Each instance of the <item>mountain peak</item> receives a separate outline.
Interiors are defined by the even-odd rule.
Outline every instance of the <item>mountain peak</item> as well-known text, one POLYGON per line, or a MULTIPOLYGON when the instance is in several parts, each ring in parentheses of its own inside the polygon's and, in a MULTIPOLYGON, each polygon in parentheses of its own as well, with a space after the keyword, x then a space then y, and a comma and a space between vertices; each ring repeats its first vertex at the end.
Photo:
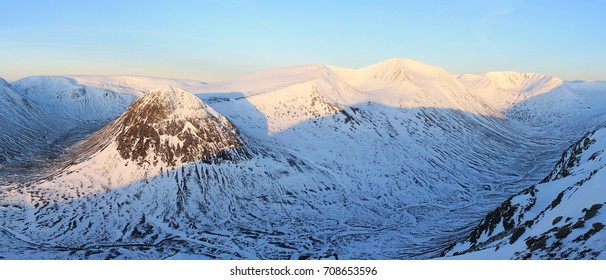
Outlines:
POLYGON ((371 78, 391 82, 395 82, 409 80, 415 77, 431 78, 436 77, 442 74, 446 74, 446 72, 441 68, 418 61, 404 58, 393 58, 386 60, 359 70, 360 72, 367 73, 371 78))
POLYGON ((181 89, 173 87, 164 87, 150 92, 133 103, 117 121, 119 133, 116 137, 117 148, 122 158, 133 160, 139 164, 150 163, 154 165, 161 161, 170 166, 178 164, 213 158, 223 151, 242 145, 238 137, 238 133, 234 126, 225 118, 213 110, 193 94, 181 89))

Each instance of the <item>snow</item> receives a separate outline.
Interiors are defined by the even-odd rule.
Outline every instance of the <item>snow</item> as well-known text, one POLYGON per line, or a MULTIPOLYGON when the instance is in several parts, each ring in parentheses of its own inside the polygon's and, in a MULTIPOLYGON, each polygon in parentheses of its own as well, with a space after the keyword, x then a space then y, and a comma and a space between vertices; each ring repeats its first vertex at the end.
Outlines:
MULTIPOLYGON (((195 81, 123 76, 30 77, 9 85, 10 95, 25 98, 38 110, 33 114, 46 121, 34 127, 58 127, 63 132, 93 124, 88 131, 59 150, 65 154, 54 161, 42 160, 42 167, 0 167, 0 172, 24 174, 0 181, 0 226, 10 232, 19 232, 28 245, 12 245, 12 234, 0 235, 0 256, 15 258, 147 258, 295 259, 301 256, 370 259, 432 258, 438 256, 447 246, 460 241, 483 216, 511 196, 541 181, 551 170, 567 146, 605 121, 606 101, 603 82, 566 82, 544 75, 503 72, 454 76, 438 67, 407 59, 393 59, 360 69, 348 69, 319 64, 266 70, 228 82, 205 84, 195 81), (145 146, 157 131, 168 152, 183 147, 189 132, 196 141, 210 135, 219 135, 192 146, 193 151, 210 151, 219 156, 212 160, 185 160, 183 155, 170 162, 154 159, 154 153, 125 158, 120 140, 133 136, 132 147, 145 146), (146 108, 161 108, 161 116, 144 112, 146 108), (159 133, 176 123, 175 133, 159 133), (149 130, 135 130, 144 123, 149 130)), ((560 190, 558 186, 575 184, 576 176, 538 185, 536 203, 529 195, 514 197, 514 205, 536 204, 520 222, 540 217, 545 224, 536 223, 537 231, 544 231, 556 215, 580 216, 582 209, 543 212, 560 190)), ((492 246, 469 257, 514 258, 513 252, 525 246, 524 239, 535 233, 528 231, 510 248, 504 245, 495 254, 492 246)), ((575 206, 593 195, 599 199, 599 190, 591 192, 569 191, 575 206)), ((584 164, 575 171, 585 174, 596 167, 584 164)), ((595 236, 587 240, 587 247, 600 248, 595 236)), ((457 243, 455 251, 465 250, 471 243, 457 243)), ((496 225, 494 235, 508 231, 501 225, 496 225)), ((605 176, 599 171, 589 185, 605 176)), ((489 241, 490 235, 484 232, 481 241, 489 241)), ((602 132, 597 132, 595 138, 606 139, 602 132)), ((583 163, 593 154, 583 154, 583 163)))

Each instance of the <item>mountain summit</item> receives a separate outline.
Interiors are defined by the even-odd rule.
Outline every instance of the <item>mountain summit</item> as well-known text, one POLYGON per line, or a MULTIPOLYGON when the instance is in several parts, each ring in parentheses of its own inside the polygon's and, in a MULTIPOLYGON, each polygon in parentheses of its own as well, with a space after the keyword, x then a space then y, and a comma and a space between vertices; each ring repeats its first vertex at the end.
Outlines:
POLYGON ((160 161, 170 165, 214 158, 223 151, 242 145, 238 138, 238 133, 231 123, 192 94, 182 89, 171 87, 164 87, 150 92, 134 102, 116 122, 119 127, 119 131, 115 138, 117 149, 123 159, 131 160, 141 164, 146 163, 156 164, 160 161))

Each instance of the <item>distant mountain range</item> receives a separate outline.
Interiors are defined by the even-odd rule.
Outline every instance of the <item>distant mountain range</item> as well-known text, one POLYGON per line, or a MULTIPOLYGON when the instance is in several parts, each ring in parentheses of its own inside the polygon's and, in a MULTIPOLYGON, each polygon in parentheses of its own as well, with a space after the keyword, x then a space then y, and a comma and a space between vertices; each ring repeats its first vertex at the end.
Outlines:
POLYGON ((328 259, 423 259, 440 257, 482 259, 606 259, 606 239, 601 232, 606 221, 601 209, 606 200, 606 192, 600 190, 606 106, 606 81, 569 81, 533 73, 498 72, 452 75, 440 68, 409 59, 392 59, 357 70, 318 64, 267 70, 222 83, 123 76, 28 77, 10 84, 0 79, 0 258, 15 259, 328 259))

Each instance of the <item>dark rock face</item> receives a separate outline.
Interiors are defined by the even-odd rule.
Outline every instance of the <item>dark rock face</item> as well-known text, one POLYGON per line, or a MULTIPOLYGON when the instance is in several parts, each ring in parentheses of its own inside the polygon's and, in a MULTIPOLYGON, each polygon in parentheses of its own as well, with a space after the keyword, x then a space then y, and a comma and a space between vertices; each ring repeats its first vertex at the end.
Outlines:
POLYGON ((580 159, 580 155, 592 145, 596 141, 589 138, 590 132, 584 136, 582 140, 577 142, 572 145, 562 153, 562 156, 551 173, 540 182, 543 183, 552 181, 569 176, 571 171, 570 170, 579 164, 580 159))
POLYGON ((170 88, 151 92, 134 102, 121 117, 116 120, 119 130, 115 140, 121 157, 125 159, 129 159, 139 164, 148 163, 155 165, 160 161, 172 167, 180 162, 184 163, 211 159, 222 154, 222 152, 242 145, 237 131, 227 119, 212 112, 208 106, 192 94, 179 89, 170 88))

